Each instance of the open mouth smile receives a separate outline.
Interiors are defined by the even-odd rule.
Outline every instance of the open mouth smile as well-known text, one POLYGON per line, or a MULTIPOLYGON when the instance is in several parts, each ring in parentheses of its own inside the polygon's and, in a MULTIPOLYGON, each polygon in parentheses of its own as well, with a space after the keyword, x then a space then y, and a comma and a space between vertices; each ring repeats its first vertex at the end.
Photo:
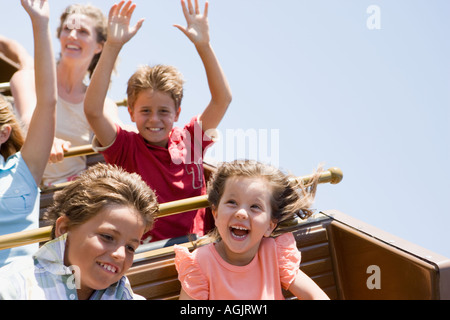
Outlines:
POLYGON ((232 226, 229 228, 232 236, 237 240, 244 240, 248 235, 250 231, 248 228, 241 226, 232 226))
POLYGON ((118 268, 117 268, 114 266, 109 264, 98 262, 96 263, 105 270, 107 271, 115 274, 118 273, 118 268))
POLYGON ((65 47, 70 50, 74 50, 78 51, 82 49, 80 47, 76 45, 69 44, 65 47))

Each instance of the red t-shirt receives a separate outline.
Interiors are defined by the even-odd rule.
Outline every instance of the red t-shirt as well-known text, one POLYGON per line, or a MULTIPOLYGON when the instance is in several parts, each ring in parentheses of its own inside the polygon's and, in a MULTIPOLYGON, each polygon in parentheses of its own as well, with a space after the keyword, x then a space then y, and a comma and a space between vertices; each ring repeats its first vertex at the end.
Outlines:
MULTIPOLYGON (((139 174, 155 192, 159 203, 163 203, 207 194, 202 162, 204 153, 213 142, 203 131, 197 117, 195 117, 182 129, 177 127, 173 128, 169 137, 168 149, 148 144, 140 134, 123 130, 116 124, 117 136, 112 145, 102 151, 107 163, 115 164, 122 167, 129 172, 134 172, 139 174)), ((158 218, 155 222, 153 229, 145 234, 142 239, 143 243, 182 236, 192 233, 203 235, 205 230, 205 209, 196 210, 166 217, 158 218)))

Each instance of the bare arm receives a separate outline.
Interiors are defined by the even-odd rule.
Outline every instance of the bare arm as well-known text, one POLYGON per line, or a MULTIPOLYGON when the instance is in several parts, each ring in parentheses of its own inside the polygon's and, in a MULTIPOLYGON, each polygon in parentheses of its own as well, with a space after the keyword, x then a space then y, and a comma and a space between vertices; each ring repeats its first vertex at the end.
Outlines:
POLYGON ((202 122, 203 130, 213 129, 217 127, 222 119, 231 101, 232 97, 231 90, 224 73, 210 43, 208 16, 208 9, 209 5, 206 1, 203 15, 200 14, 198 0, 195 0, 195 9, 192 4, 192 0, 188 0, 188 7, 186 7, 186 2, 183 0, 181 1, 183 12, 187 22, 187 28, 179 25, 174 25, 186 35, 193 43, 204 65, 211 94, 211 99, 208 105, 199 118, 202 122))
POLYGON ((39 185, 48 160, 55 132, 57 91, 56 80, 56 65, 53 53, 49 28, 49 8, 47 0, 20 0, 23 6, 31 18, 33 28, 34 40, 35 59, 36 107, 31 120, 28 133, 24 144, 21 150, 22 155, 30 170, 37 184, 39 185))
POLYGON ((293 294, 299 299, 312 300, 329 300, 329 298, 315 282, 302 271, 300 270, 295 279, 291 284, 288 290, 293 294))
POLYGON ((35 74, 34 69, 27 68, 25 69, 21 69, 14 73, 14 74, 10 80, 10 86, 12 94, 14 98, 14 106, 21 121, 25 128, 27 132, 36 104, 35 79, 35 74))
POLYGON ((100 59, 92 77, 91 82, 86 93, 84 104, 84 110, 88 121, 101 145, 106 146, 113 142, 117 133, 113 118, 107 111, 105 107, 105 101, 111 76, 115 62, 123 45, 131 39, 135 35, 142 25, 143 21, 142 19, 133 27, 129 26, 132 15, 136 5, 129 1, 125 4, 124 0, 117 4, 113 5, 110 11, 108 21, 108 36, 100 59))

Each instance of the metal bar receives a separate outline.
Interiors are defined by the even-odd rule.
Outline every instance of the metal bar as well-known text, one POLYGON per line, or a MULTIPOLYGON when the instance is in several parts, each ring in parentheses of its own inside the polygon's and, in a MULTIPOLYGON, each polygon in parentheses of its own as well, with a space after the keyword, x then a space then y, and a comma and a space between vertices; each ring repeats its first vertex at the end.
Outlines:
POLYGON ((116 101, 116 105, 119 107, 127 107, 128 105, 128 101, 126 97, 125 99, 124 99, 120 101, 116 101))
POLYGON ((32 244, 37 242, 41 242, 51 240, 51 234, 52 226, 47 226, 49 227, 44 227, 32 230, 24 231, 0 236, 0 250, 1 250, 32 244))
POLYGON ((159 212, 157 216, 159 218, 168 216, 199 209, 208 207, 209 203, 206 195, 202 195, 204 196, 200 196, 184 199, 174 201, 160 204, 159 207, 159 212))
POLYGON ((0 83, 0 92, 2 92, 10 90, 10 86, 9 82, 5 83, 0 83))
MULTIPOLYGON (((51 226, 47 226, 38 229, 26 231, 0 236, 0 250, 2 250, 25 245, 50 240, 51 226)), ((158 217, 163 217, 202 208, 208 207, 209 205, 206 195, 196 197, 178 200, 160 204, 158 217)), ((343 176, 342 171, 338 168, 331 168, 326 171, 322 172, 318 183, 330 183, 335 184, 340 182, 343 176)), ((309 174, 308 176, 301 177, 297 178, 306 181, 312 177, 309 174)))
MULTIPOLYGON (((26 245, 38 242, 43 242, 51 240, 51 233, 52 227, 48 226, 32 230, 19 232, 6 235, 0 236, 0 250, 26 245)), ((207 196, 200 196, 197 197, 179 200, 160 204, 160 209, 157 217, 162 217, 207 207, 209 206, 207 196)))
MULTIPOLYGON (((343 177, 343 173, 341 169, 336 167, 332 167, 325 171, 324 171, 320 174, 318 182, 319 184, 324 183, 337 184, 342 181, 343 177)), ((305 184, 309 182, 313 177, 314 175, 310 174, 312 175, 303 176, 297 179, 302 181, 305 184)))
MULTIPOLYGON (((342 180, 343 176, 341 169, 334 167, 322 172, 319 178, 319 183, 326 183, 337 184, 342 180)), ((97 152, 93 150, 92 145, 82 145, 84 146, 72 147, 68 151, 64 153, 64 157, 69 158, 67 157, 84 156, 93 154, 97 154, 97 152)), ((313 174, 301 177, 303 183, 307 183, 311 178, 312 180, 313 174)))
POLYGON ((97 152, 93 150, 92 145, 82 145, 84 146, 79 146, 70 148, 69 150, 64 153, 64 157, 66 158, 80 156, 85 156, 93 154, 96 154, 97 152))
MULTIPOLYGON (((38 242, 42 242, 51 240, 51 225, 33 230, 19 232, 6 235, 0 236, 0 250, 26 245, 38 242)), ((198 209, 208 207, 209 205, 206 195, 191 198, 178 200, 160 204, 159 209, 158 218, 198 209)))
MULTIPOLYGON (((326 183, 337 184, 342 180, 343 176, 341 169, 334 167, 322 172, 319 178, 319 183, 326 183)), ((64 153, 64 157, 68 157, 83 156, 87 155, 96 154, 97 152, 93 150, 92 145, 83 145, 85 146, 71 147, 68 151, 64 153)), ((303 183, 307 183, 314 175, 309 175, 301 177, 303 183)))

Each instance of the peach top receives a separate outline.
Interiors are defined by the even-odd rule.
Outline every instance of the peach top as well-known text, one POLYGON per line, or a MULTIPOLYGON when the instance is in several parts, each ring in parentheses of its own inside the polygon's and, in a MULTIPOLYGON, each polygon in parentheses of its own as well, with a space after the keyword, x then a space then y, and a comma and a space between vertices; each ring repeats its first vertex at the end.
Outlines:
POLYGON ((224 261, 216 250, 213 243, 197 249, 191 253, 184 247, 175 245, 175 263, 178 273, 178 277, 184 290, 191 298, 201 300, 283 300, 282 287, 287 290, 299 271, 301 256, 296 246, 296 242, 292 233, 286 233, 276 238, 263 238, 257 254, 247 266, 235 266, 224 261))

